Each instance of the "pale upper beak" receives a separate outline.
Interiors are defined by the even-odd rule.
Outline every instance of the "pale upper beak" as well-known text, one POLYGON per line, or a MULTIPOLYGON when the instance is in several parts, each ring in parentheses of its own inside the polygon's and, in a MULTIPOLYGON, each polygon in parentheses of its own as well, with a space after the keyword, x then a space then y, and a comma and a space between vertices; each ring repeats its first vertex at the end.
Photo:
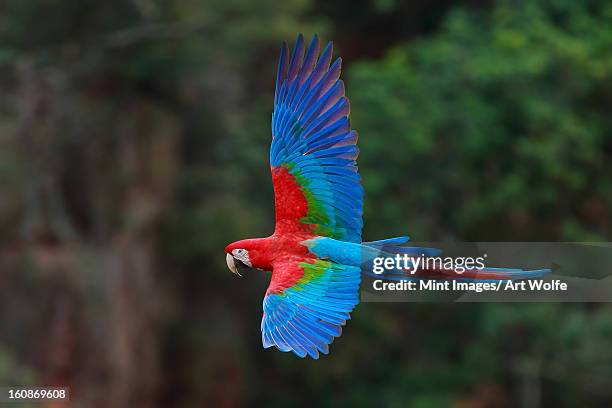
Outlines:
POLYGON ((231 272, 239 276, 242 276, 238 271, 232 255, 228 253, 226 257, 226 259, 227 265, 231 272))

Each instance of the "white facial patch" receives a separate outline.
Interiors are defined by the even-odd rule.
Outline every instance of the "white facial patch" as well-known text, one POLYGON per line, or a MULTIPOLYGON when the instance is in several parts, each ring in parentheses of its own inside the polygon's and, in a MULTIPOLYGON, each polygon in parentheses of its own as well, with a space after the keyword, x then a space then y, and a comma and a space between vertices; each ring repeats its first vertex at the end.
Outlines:
POLYGON ((235 249, 233 250, 232 251, 232 256, 240 261, 246 265, 250 267, 252 267, 252 266, 248 253, 248 251, 244 249, 235 249))

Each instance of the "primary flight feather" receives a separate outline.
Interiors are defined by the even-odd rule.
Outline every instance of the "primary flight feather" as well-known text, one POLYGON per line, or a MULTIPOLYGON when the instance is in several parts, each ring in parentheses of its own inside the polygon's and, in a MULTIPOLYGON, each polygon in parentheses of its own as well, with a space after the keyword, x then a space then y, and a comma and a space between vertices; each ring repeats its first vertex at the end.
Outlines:
MULTIPOLYGON (((274 233, 268 237, 237 241, 226 247, 228 268, 238 274, 237 264, 272 272, 271 280, 264 297, 261 327, 263 346, 291 352, 301 357, 319 358, 319 353, 327 354, 334 338, 339 336, 354 307, 359 303, 359 287, 364 266, 376 256, 408 253, 414 256, 438 254, 438 249, 401 247, 410 238, 401 237, 371 242, 362 242, 363 189, 356 161, 358 155, 357 134, 350 126, 349 117, 350 107, 340 75, 342 62, 340 58, 332 62, 333 47, 331 42, 321 51, 316 34, 306 49, 302 34, 298 36, 291 56, 286 42, 282 45, 278 67, 272 119, 272 141, 270 151, 270 166, 275 197, 276 223, 274 233)), ((462 279, 511 279, 534 276, 542 271, 527 271, 504 269, 489 269, 461 275, 462 279)), ((451 270, 418 271, 417 277, 431 279, 451 279, 457 277, 451 270)), ((389 271, 384 277, 388 279, 404 279, 404 271, 389 271)))

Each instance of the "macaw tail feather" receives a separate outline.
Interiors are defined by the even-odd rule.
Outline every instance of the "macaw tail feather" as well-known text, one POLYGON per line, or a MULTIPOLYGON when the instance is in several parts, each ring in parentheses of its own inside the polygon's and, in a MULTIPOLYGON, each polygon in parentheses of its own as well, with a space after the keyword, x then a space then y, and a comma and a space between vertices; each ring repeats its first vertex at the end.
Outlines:
POLYGON ((443 280, 478 281, 489 281, 493 282, 511 280, 539 278, 552 271, 549 269, 524 270, 517 268, 503 268, 487 267, 483 264, 472 266, 470 270, 463 265, 445 262, 440 255, 442 250, 435 248, 399 246, 408 242, 410 237, 398 237, 382 240, 362 243, 363 249, 363 255, 362 272, 365 276, 392 281, 413 280, 443 280))

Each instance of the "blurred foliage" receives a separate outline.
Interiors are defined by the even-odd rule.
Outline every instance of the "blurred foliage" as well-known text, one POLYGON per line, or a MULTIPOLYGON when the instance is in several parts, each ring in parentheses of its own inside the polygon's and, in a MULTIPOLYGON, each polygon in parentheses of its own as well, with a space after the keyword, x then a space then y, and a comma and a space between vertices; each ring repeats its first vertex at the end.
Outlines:
POLYGON ((610 240, 612 222, 612 118, 612 4, 608 2, 535 1, 465 2, 350 1, 144 0, 93 2, 4 0, 0 5, 0 373, 3 383, 69 384, 79 406, 209 406, 268 405, 464 407, 515 406, 610 406, 612 316, 608 306, 557 304, 361 304, 342 337, 333 344, 331 355, 314 362, 260 347, 259 321, 267 277, 255 272, 239 281, 225 270, 223 248, 229 241, 268 234, 273 230, 273 199, 267 160, 277 51, 281 40, 290 40, 299 32, 336 40, 336 54, 343 56, 354 127, 360 132, 360 167, 366 191, 365 240, 409 233, 415 240, 610 240))
POLYGON ((436 35, 390 50, 383 60, 357 64, 351 72, 348 87, 353 105, 354 123, 361 133, 361 165, 368 197, 366 208, 366 229, 380 235, 389 232, 384 229, 396 224, 397 234, 411 226, 416 236, 454 237, 470 240, 556 240, 597 241, 609 237, 612 203, 612 184, 606 175, 611 174, 612 130, 611 110, 612 48, 612 8, 608 2, 559 2, 555 4, 529 2, 502 2, 489 12, 453 11, 436 35), (402 217, 407 212, 418 217, 402 217))

